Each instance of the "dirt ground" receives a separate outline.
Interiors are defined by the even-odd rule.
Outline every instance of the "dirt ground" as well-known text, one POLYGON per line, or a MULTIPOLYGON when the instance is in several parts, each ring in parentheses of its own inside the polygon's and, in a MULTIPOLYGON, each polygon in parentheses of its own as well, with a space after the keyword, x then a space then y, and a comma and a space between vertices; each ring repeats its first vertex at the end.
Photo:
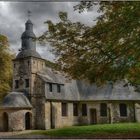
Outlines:
POLYGON ((79 137, 81 136, 71 137, 57 137, 44 135, 40 135, 36 134, 38 135, 28 134, 28 133, 37 131, 39 130, 26 130, 24 131, 4 132, 0 132, 0 140, 3 139, 27 139, 25 140, 30 139, 140 139, 140 134, 127 134, 123 135, 117 134, 113 135, 115 134, 109 135, 103 135, 89 136, 91 135, 87 136, 85 136, 79 137))

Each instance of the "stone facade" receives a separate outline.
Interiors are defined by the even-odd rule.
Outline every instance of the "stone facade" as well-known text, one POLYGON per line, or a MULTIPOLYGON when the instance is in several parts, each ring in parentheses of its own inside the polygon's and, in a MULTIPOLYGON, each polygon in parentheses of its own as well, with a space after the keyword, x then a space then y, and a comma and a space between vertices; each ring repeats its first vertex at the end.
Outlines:
POLYGON ((51 129, 51 125, 50 123, 52 123, 52 127, 54 128, 58 128, 67 126, 78 125, 87 125, 92 124, 91 119, 91 114, 90 110, 93 109, 97 110, 96 111, 96 117, 95 115, 96 124, 110 123, 127 122, 133 122, 140 121, 137 119, 136 121, 135 114, 135 105, 134 103, 130 101, 124 102, 117 101, 107 102, 109 101, 104 102, 100 101, 86 102, 78 102, 78 116, 74 116, 73 113, 73 103, 76 103, 74 102, 66 102, 68 107, 67 109, 68 113, 67 116, 62 116, 62 107, 61 105, 63 101, 62 102, 58 101, 53 102, 51 101, 49 102, 45 103, 49 105, 45 108, 45 113, 49 113, 50 115, 50 110, 52 110, 52 121, 51 120, 50 116, 45 116, 45 121, 48 122, 49 122, 48 127, 49 125, 51 129), (121 103, 125 103, 127 107, 127 116, 123 117, 120 116, 119 105, 121 103), (107 105, 107 116, 103 117, 100 114, 100 104, 102 103, 106 103, 107 105), (82 115, 82 104, 86 104, 87 106, 87 115, 85 116, 82 115), (50 107, 49 103, 52 104, 52 109, 50 107))
POLYGON ((43 59, 37 58, 27 57, 29 58, 21 59, 14 59, 13 62, 13 91, 20 91, 24 89, 25 90, 31 95, 33 94, 34 85, 35 81, 36 73, 41 70, 45 67, 45 61, 43 59), (29 85, 31 86, 27 87, 26 87, 25 83, 25 79, 29 79, 29 85), (16 88, 15 84, 15 80, 18 80, 19 82, 19 88, 16 88))
MULTIPOLYGON (((18 131, 25 130, 26 128, 25 124, 26 126, 25 118, 26 120, 25 114, 29 112, 32 116, 32 110, 21 108, 0 108, 0 131, 18 131), (4 115, 5 112, 7 115, 7 120, 4 119, 6 119, 4 115), (7 130, 4 130, 4 129, 6 126, 7 124, 7 130), (8 122, 5 122, 6 121, 8 122)), ((31 129, 35 128, 34 127, 34 123, 32 118, 30 124, 31 129)))

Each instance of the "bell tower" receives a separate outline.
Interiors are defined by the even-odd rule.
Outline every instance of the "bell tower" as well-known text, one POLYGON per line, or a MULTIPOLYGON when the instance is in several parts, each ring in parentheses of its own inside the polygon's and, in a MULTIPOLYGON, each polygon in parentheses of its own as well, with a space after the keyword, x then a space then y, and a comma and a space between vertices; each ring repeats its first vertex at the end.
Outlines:
POLYGON ((33 93, 34 95, 34 85, 35 81, 36 73, 41 70, 45 67, 45 60, 41 58, 40 54, 36 51, 36 37, 33 31, 33 24, 29 18, 25 24, 25 30, 22 35, 21 38, 21 49, 19 50, 20 52, 18 53, 16 57, 13 61, 13 91, 21 91, 25 93, 26 95, 31 96, 33 93))

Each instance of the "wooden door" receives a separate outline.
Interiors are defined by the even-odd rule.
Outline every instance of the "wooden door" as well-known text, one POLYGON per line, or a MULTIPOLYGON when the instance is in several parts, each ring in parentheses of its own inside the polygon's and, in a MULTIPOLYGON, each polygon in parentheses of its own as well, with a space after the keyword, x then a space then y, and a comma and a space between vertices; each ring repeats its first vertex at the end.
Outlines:
POLYGON ((96 124, 97 122, 97 114, 96 109, 90 109, 90 124, 96 124))
POLYGON ((8 123, 8 115, 5 111, 3 114, 3 129, 4 131, 8 131, 8 126, 9 128, 8 123))
POLYGON ((31 116, 30 112, 27 112, 25 115, 25 130, 27 130, 31 129, 31 116))

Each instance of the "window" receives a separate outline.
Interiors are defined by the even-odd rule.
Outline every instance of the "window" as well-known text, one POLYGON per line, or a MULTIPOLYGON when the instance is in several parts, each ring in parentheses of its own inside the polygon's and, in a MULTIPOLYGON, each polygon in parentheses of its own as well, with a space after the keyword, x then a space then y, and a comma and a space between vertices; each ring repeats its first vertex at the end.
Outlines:
POLYGON ((105 103, 101 103, 100 106, 100 116, 104 116, 103 117, 107 116, 107 104, 105 103))
POLYGON ((73 114, 74 116, 78 116, 78 103, 73 103, 73 114))
POLYGON ((16 68, 16 64, 14 64, 14 68, 16 68))
POLYGON ((30 62, 31 61, 26 62, 28 63, 28 67, 30 63, 30 62))
POLYGON ((87 105, 86 104, 82 104, 82 116, 87 116, 87 105))
POLYGON ((16 89, 19 88, 19 80, 15 80, 15 87, 16 89))
POLYGON ((49 91, 52 92, 52 83, 49 83, 49 91))
POLYGON ((60 93, 61 91, 61 87, 58 83, 57 88, 57 92, 60 93))
POLYGON ((127 116, 127 108, 126 104, 122 103, 119 105, 120 109, 120 116, 125 117, 127 116))
POLYGON ((67 107, 67 103, 63 103, 61 104, 62 116, 67 116, 67 111, 68 113, 67 107))
POLYGON ((29 79, 25 79, 25 86, 26 88, 29 87, 29 79))

